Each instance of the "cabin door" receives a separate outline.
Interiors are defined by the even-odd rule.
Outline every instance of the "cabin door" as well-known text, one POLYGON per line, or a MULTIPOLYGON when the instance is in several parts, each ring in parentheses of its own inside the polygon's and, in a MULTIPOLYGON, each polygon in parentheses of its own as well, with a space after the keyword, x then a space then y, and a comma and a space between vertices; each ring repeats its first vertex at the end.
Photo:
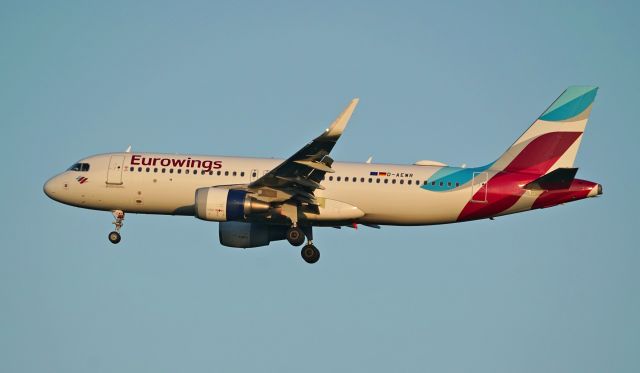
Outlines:
POLYGON ((112 185, 123 185, 122 176, 123 168, 123 164, 125 157, 120 155, 111 156, 108 171, 106 183, 112 185))

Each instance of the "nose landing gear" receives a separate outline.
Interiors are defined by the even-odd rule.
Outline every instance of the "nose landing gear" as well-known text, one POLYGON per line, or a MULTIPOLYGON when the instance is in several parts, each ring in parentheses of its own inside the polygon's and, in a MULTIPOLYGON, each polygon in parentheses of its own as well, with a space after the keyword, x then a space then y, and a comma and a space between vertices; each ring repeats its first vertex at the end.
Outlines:
POLYGON ((125 215, 124 211, 120 210, 114 210, 112 213, 115 219, 116 220, 112 223, 115 225, 115 230, 109 233, 108 238, 111 243, 116 244, 120 242, 121 240, 121 236, 119 232, 123 225, 123 223, 125 215))

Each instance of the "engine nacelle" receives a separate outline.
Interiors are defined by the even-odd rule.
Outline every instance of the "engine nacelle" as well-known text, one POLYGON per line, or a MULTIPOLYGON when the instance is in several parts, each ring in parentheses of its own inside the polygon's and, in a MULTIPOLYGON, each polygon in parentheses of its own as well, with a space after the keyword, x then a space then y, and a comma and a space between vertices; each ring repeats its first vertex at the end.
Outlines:
POLYGON ((233 190, 215 187, 197 189, 195 195, 195 216, 200 219, 210 221, 218 221, 218 222, 243 220, 248 216, 252 214, 268 212, 270 207, 268 203, 256 199, 252 197, 245 190, 233 190))
POLYGON ((222 245, 230 247, 243 248, 259 247, 268 245, 272 241, 281 240, 285 239, 288 227, 284 226, 274 226, 265 224, 235 221, 219 222, 219 238, 222 245))

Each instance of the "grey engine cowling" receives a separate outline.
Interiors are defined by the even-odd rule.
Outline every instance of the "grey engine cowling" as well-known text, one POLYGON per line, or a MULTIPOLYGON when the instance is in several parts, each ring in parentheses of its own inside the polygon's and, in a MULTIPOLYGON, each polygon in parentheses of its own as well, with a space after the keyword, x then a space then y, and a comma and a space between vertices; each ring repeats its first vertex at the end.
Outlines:
POLYGON ((268 212, 270 205, 266 202, 258 200, 250 196, 249 192, 242 190, 233 190, 215 187, 197 189, 195 195, 195 216, 200 219, 210 221, 220 221, 218 222, 243 220, 248 216, 254 214, 268 212))
POLYGON ((230 221, 219 223, 219 238, 222 245, 231 247, 246 248, 264 246, 268 245, 272 241, 281 240, 285 239, 287 228, 286 226, 280 226, 246 222, 230 221))

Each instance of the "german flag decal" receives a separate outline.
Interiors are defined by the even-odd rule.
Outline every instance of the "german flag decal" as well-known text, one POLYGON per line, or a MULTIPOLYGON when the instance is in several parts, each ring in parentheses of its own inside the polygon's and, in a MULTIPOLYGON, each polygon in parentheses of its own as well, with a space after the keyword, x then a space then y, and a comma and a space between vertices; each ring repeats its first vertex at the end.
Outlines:
POLYGON ((81 184, 83 184, 88 181, 88 178, 81 176, 79 176, 75 179, 81 184))

